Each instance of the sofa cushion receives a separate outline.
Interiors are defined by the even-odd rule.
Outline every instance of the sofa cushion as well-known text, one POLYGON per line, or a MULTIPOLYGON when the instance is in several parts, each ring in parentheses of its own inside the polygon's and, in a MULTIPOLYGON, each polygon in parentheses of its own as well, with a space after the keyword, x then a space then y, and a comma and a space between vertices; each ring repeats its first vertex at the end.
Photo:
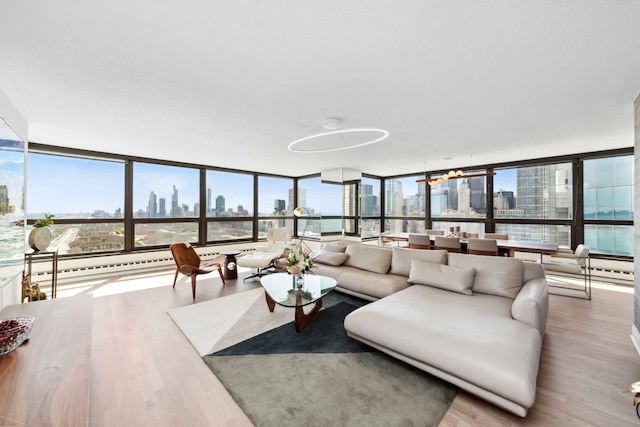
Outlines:
POLYGON ((472 295, 471 289, 474 284, 475 268, 471 267, 457 267, 418 260, 411 261, 411 270, 409 276, 408 282, 414 284, 418 284, 431 286, 468 295, 472 295))
POLYGON ((334 252, 323 250, 315 255, 313 259, 314 263, 318 263, 325 264, 333 266, 339 266, 343 264, 349 257, 349 255, 345 253, 334 252))
POLYGON ((472 290, 475 292, 505 297, 513 299, 515 298, 523 285, 524 264, 522 260, 513 258, 493 256, 485 256, 450 253, 448 256, 448 265, 458 267, 473 267, 476 271, 474 283, 472 290))
POLYGON ((350 256, 343 265, 354 267, 371 272, 384 274, 388 272, 391 264, 392 251, 388 248, 368 245, 359 245, 349 245, 346 250, 346 253, 350 256))
POLYGON ((393 274, 405 276, 409 276, 411 268, 411 261, 415 259, 440 264, 446 264, 447 260, 447 250, 423 250, 397 247, 393 247, 392 254, 391 268, 390 273, 393 274))
POLYGON ((324 251, 333 252, 344 253, 346 249, 347 246, 333 243, 328 243, 324 245, 323 250, 324 251))

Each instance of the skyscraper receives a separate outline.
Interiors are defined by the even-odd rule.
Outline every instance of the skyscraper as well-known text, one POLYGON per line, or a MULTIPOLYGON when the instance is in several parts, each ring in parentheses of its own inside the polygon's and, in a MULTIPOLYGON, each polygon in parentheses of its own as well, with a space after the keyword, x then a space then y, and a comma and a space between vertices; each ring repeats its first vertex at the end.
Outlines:
POLYGON ((226 209, 225 204, 225 197, 222 195, 218 195, 216 198, 215 203, 216 207, 215 208, 215 216, 218 217, 222 216, 222 214, 225 210, 226 209))
POLYGON ((181 209, 179 205, 178 192, 178 191, 175 185, 173 185, 173 190, 171 202, 171 217, 181 217, 181 209))
POLYGON ((148 217, 152 218, 157 216, 158 211, 157 200, 156 194, 152 191, 151 190, 149 197, 148 207, 147 209, 148 217))

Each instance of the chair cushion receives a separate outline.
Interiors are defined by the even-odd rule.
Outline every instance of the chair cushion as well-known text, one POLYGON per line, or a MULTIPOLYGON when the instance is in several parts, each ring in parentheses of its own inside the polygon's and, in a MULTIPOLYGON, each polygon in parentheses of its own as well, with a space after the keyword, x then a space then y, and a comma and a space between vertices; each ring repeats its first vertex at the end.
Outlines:
POLYGON ((474 284, 475 268, 471 267, 457 267, 418 260, 411 261, 411 270, 409 276, 408 282, 414 284, 427 285, 468 295, 473 295, 472 288, 474 284))
POLYGON ((440 264, 446 264, 447 260, 447 250, 423 250, 397 247, 393 247, 390 273, 393 274, 405 276, 409 276, 411 268, 411 261, 415 259, 440 264))

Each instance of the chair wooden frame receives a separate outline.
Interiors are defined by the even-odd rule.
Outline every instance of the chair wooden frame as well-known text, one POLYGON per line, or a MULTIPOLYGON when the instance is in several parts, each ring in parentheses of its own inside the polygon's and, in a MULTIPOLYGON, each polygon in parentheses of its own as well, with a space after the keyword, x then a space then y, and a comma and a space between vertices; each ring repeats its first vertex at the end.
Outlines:
POLYGON ((174 277, 173 287, 174 289, 177 281, 178 273, 180 273, 191 278, 193 300, 196 298, 196 279, 198 275, 211 273, 217 269, 224 286, 226 284, 223 275, 221 263, 214 262, 203 265, 200 257, 192 246, 187 243, 175 243, 169 247, 176 263, 176 269, 174 277))

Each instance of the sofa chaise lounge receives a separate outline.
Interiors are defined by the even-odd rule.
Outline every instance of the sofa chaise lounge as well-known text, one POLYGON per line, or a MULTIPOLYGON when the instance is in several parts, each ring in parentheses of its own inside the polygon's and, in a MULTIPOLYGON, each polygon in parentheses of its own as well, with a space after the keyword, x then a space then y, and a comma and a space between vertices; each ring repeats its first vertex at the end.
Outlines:
POLYGON ((387 248, 359 244, 347 246, 341 256, 338 248, 325 249, 317 255, 315 273, 333 276, 339 283, 336 289, 374 301, 356 310, 345 318, 345 328, 350 336, 388 354, 451 383, 519 416, 525 416, 535 401, 537 375, 548 310, 548 291, 543 268, 539 265, 512 258, 480 256, 401 248, 387 248))

